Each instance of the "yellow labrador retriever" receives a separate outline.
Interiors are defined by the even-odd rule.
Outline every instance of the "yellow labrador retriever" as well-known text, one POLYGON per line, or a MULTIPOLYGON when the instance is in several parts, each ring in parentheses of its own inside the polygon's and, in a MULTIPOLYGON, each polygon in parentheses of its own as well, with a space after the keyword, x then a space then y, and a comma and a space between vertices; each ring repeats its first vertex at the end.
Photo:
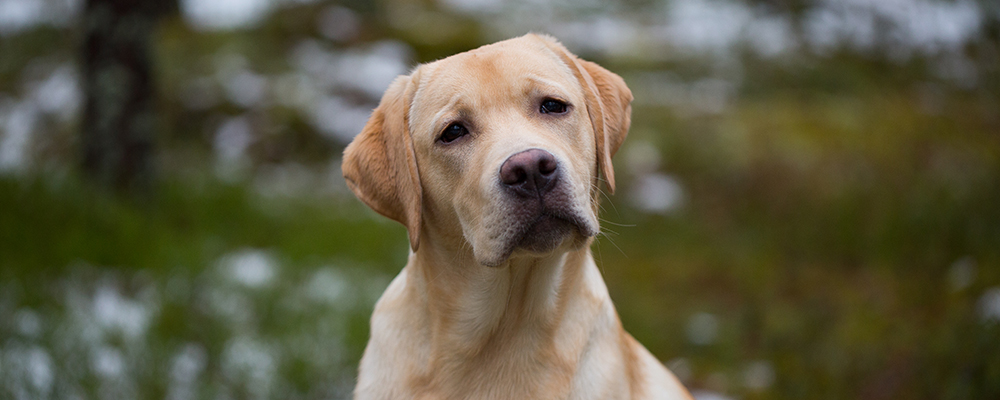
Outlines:
POLYGON ((361 362, 355 399, 691 399, 688 393, 671 373, 623 329, 588 245, 599 231, 597 215, 600 174, 611 192, 615 189, 611 158, 624 140, 630 124, 632 94, 619 76, 573 55, 552 38, 530 34, 422 65, 392 83, 362 132, 344 151, 343 172, 350 189, 372 209, 407 226, 411 250, 407 264, 379 299, 371 320, 371 337, 361 362))

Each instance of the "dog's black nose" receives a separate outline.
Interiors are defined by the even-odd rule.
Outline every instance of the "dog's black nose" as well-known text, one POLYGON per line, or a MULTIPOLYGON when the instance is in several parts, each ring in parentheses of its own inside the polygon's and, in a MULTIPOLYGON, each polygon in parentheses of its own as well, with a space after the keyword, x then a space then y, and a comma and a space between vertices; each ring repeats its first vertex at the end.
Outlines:
POLYGON ((529 149, 510 156, 502 165, 500 169, 500 178, 502 183, 520 196, 529 197, 535 197, 544 194, 551 189, 556 178, 557 164, 555 157, 547 151, 539 149, 529 149))

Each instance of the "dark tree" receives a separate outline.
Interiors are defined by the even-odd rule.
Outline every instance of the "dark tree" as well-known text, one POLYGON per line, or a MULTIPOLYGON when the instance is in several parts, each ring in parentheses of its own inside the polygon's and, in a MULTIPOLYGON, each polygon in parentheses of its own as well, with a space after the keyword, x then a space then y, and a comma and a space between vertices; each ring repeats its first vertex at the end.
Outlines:
POLYGON ((176 0, 87 0, 83 20, 84 39, 82 49, 83 84, 86 100, 82 125, 81 146, 83 154, 83 168, 86 174, 101 185, 125 191, 145 190, 151 185, 154 174, 153 152, 158 121, 154 105, 154 79, 152 75, 150 42, 157 22, 162 16, 177 11, 176 0))

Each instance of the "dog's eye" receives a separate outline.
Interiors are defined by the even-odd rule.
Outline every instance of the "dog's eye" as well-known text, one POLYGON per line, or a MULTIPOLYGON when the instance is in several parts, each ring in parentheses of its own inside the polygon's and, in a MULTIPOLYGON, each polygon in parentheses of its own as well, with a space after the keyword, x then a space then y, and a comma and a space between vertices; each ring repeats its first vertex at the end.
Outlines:
POLYGON ((540 108, 540 112, 544 114, 561 114, 567 112, 567 104, 561 101, 553 99, 546 99, 541 103, 540 108))
POLYGON ((454 141, 461 137, 466 135, 469 133, 466 127, 461 124, 456 122, 451 124, 446 127, 439 138, 440 141, 444 143, 449 143, 454 141))

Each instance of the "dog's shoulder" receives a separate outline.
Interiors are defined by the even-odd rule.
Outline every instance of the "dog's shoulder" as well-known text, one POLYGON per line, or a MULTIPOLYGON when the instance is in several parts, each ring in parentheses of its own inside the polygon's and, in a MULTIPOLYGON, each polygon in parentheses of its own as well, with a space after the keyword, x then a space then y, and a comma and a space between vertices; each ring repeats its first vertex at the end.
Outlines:
POLYGON ((639 399, 652 400, 692 400, 692 398, 678 379, 654 356, 642 345, 631 336, 626 334, 635 353, 635 362, 641 366, 635 370, 642 372, 636 378, 641 388, 637 394, 639 399))
POLYGON ((429 342, 429 334, 425 325, 421 321, 427 317, 414 312, 412 305, 414 295, 412 285, 408 285, 408 270, 404 268, 402 272, 394 278, 377 302, 370 322, 371 326, 370 339, 361 361, 361 370, 368 372, 359 375, 355 395, 356 399, 375 399, 406 398, 412 394, 408 383, 409 377, 422 375, 419 370, 426 362, 426 357, 420 357, 420 344, 429 342))

